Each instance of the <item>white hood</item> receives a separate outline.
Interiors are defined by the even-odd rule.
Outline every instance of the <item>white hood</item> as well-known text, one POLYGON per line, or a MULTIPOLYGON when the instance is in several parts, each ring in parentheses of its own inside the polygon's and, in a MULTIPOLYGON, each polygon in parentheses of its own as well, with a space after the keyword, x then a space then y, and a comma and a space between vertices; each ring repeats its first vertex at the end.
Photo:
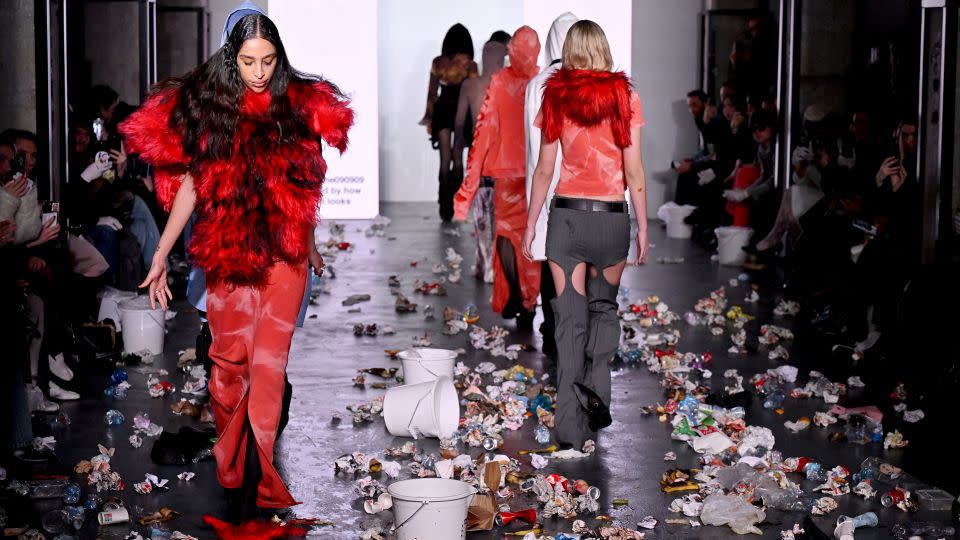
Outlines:
POLYGON ((546 54, 548 63, 561 59, 563 44, 570 27, 579 20, 575 15, 569 12, 565 12, 554 20, 550 28, 546 41, 546 54))

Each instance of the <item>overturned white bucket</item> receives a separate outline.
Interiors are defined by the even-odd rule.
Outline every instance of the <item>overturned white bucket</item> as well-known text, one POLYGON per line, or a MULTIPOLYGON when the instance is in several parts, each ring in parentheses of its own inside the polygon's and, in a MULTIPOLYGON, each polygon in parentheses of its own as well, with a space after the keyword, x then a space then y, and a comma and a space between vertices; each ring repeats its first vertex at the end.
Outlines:
POLYGON ((458 427, 460 415, 459 401, 456 389, 450 377, 442 376, 433 381, 416 384, 409 384, 388 389, 385 396, 383 406, 383 415, 388 432, 394 436, 411 437, 415 439, 420 437, 451 438, 458 427))
POLYGON ((162 355, 165 335, 165 319, 163 311, 159 309, 151 309, 148 295, 142 295, 136 298, 119 303, 118 308, 122 329, 124 352, 133 353, 148 350, 154 355, 162 355))
POLYGON ((115 327, 118 332, 122 331, 122 325, 118 308, 119 303, 136 298, 138 294, 132 291, 122 291, 109 286, 104 288, 100 296, 100 305, 97 320, 99 322, 109 319, 113 322, 115 327))
POLYGON ((454 378, 454 366, 457 353, 450 350, 430 348, 414 348, 400 352, 398 356, 402 363, 404 384, 416 384, 433 381, 440 377, 454 378))
POLYGON ((687 239, 691 238, 693 230, 692 226, 685 223, 684 220, 696 210, 696 206, 686 205, 679 205, 668 203, 668 205, 664 205, 658 215, 663 214, 663 219, 666 224, 666 234, 668 238, 683 239, 687 239))
POLYGON ((464 540, 466 532, 466 521, 469 505, 477 491, 473 486, 457 480, 430 478, 420 478, 396 482, 388 486, 388 491, 392 498, 395 521, 394 528, 397 540, 457 539, 464 540))
POLYGON ((742 265, 746 260, 747 253, 741 249, 749 243, 753 233, 753 229, 744 227, 721 227, 714 230, 718 241, 718 260, 721 265, 736 266, 742 265))

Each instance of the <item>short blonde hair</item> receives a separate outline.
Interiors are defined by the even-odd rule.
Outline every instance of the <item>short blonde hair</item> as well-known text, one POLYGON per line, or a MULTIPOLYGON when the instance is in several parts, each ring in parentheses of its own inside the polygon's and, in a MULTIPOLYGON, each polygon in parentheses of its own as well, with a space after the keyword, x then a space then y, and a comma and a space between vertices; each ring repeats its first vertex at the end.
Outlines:
POLYGON ((613 62, 608 41, 602 28, 595 22, 588 20, 580 20, 571 26, 566 36, 562 50, 562 64, 565 69, 581 69, 603 71, 612 70, 613 62))

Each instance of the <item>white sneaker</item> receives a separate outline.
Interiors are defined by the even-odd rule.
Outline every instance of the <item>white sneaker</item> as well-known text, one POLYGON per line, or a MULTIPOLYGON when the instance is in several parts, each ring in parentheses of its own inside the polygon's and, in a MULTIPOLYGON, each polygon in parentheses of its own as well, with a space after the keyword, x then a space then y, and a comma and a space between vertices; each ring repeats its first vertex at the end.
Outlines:
POLYGON ((53 413, 58 412, 60 408, 59 404, 47 400, 41 390, 34 384, 26 384, 26 389, 28 406, 32 412, 53 413))
POLYGON ((55 356, 49 356, 48 362, 51 373, 57 377, 65 381, 72 381, 74 374, 65 361, 62 353, 55 356))
POLYGON ((80 394, 62 388, 52 381, 49 381, 49 392, 51 398, 62 401, 77 400, 80 398, 80 394))

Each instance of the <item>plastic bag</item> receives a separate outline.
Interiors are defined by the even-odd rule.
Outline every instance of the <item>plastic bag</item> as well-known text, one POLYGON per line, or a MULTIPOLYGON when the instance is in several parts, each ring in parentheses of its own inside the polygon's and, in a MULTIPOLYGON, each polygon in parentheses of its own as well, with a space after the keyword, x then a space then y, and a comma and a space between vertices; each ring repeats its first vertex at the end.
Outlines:
POLYGON ((748 503, 739 497, 732 495, 713 494, 704 499, 704 505, 700 517, 703 524, 719 526, 728 525, 736 534, 762 534, 762 530, 755 526, 766 518, 764 511, 748 503))

